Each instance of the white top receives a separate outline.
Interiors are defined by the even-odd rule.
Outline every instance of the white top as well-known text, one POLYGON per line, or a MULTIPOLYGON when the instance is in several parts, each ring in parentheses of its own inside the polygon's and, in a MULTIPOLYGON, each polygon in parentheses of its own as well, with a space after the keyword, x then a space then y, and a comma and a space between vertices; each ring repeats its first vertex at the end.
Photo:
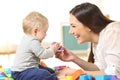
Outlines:
POLYGON ((37 67, 38 68, 40 61, 40 59, 44 59, 48 58, 53 57, 54 53, 55 52, 51 49, 50 48, 48 49, 43 48, 40 42, 36 37, 25 35, 22 40, 17 50, 14 62, 12 67, 12 71, 21 71, 25 70, 29 68, 37 67))
MULTIPOLYGON (((106 74, 110 74, 112 75, 119 74, 116 72, 120 72, 120 69, 118 69, 120 66, 120 22, 114 22, 110 23, 110 24, 106 26, 106 28, 102 30, 99 36, 99 39, 98 44, 95 45, 94 43, 93 50, 94 55, 95 63, 99 68, 99 69, 104 70, 106 74)), ((119 75, 120 77, 120 74, 119 75)))

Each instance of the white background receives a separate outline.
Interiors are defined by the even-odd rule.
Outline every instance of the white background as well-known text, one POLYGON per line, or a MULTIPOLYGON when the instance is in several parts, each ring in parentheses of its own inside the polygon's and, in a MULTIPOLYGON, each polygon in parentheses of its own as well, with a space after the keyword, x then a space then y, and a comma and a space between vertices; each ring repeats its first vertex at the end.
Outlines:
POLYGON ((23 35, 22 26, 22 21, 25 16, 30 12, 33 11, 37 11, 41 13, 47 17, 49 21, 49 30, 48 30, 46 38, 45 37, 44 42, 51 42, 56 41, 60 42, 61 40, 61 30, 60 32, 61 26, 59 25, 63 22, 69 22, 69 13, 70 9, 71 9, 76 5, 86 1, 94 3, 100 7, 104 14, 109 14, 111 19, 116 20, 120 20, 120 12, 119 8, 120 6, 118 0, 1 0, 0 3, 0 46, 1 46, 8 43, 12 43, 19 44, 20 41, 23 35))

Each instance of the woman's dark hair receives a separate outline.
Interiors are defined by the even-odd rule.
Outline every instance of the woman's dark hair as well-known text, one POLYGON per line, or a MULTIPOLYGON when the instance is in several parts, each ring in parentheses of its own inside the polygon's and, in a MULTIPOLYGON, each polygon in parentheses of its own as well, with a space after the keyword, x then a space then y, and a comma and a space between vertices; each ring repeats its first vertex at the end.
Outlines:
POLYGON ((90 50, 91 48, 91 50, 88 57, 88 62, 94 63, 94 56, 92 48, 92 42, 91 44, 90 50))
POLYGON ((74 15, 82 24, 88 27, 95 33, 99 34, 102 29, 106 27, 106 25, 112 22, 113 22, 113 21, 104 16, 100 10, 96 5, 86 2, 87 3, 83 3, 74 7, 70 12, 70 14, 74 15))

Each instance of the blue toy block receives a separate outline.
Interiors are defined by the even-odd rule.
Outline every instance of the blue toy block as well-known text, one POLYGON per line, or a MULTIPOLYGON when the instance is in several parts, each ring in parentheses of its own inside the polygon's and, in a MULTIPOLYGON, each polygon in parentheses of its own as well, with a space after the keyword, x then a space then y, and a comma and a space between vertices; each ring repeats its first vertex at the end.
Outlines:
POLYGON ((4 77, 0 77, 0 80, 4 80, 6 78, 4 77))
POLYGON ((98 75, 94 78, 97 78, 94 80, 112 80, 112 75, 98 75))
POLYGON ((6 68, 6 70, 5 68, 6 74, 11 74, 11 69, 10 68, 6 68))
POLYGON ((79 80, 92 80, 92 76, 89 74, 83 74, 85 75, 80 75, 79 80))

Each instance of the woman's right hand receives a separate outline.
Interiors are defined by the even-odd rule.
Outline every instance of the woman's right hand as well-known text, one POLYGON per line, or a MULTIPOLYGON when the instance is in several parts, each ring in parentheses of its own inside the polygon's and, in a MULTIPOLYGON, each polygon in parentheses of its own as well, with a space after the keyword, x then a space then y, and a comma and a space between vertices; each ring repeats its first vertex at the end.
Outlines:
POLYGON ((73 61, 75 57, 75 55, 64 47, 64 50, 56 52, 55 56, 56 54, 56 58, 58 58, 63 61, 69 61, 67 62, 72 61, 73 61))

